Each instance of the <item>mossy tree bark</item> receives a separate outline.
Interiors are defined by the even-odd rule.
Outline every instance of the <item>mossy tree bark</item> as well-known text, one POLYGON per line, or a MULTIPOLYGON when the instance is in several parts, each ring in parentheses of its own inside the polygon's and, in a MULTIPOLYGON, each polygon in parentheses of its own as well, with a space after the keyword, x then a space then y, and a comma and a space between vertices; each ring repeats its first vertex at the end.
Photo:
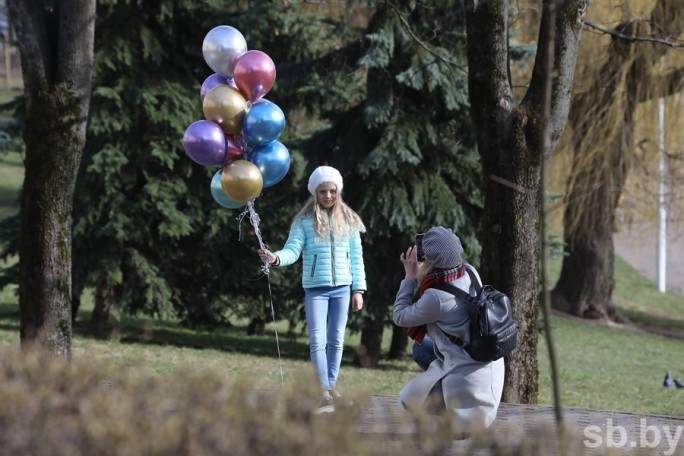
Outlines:
POLYGON ((23 135, 26 147, 25 162, 25 177, 21 198, 19 250, 19 279, 20 331, 22 347, 38 346, 57 356, 70 357, 72 332, 71 315, 71 233, 73 197, 76 178, 85 142, 91 87, 96 1, 92 0, 77 0, 56 3, 49 8, 39 1, 9 0, 8 5, 11 19, 16 31, 22 66, 26 118, 23 135))
POLYGON ((507 359, 503 401, 536 404, 538 390, 537 351, 538 268, 540 257, 540 200, 543 190, 540 186, 543 153, 549 155, 553 152, 567 121, 576 60, 584 18, 591 0, 544 1, 535 64, 527 92, 522 100, 515 100, 509 70, 508 40, 509 0, 466 0, 466 12, 468 43, 469 95, 483 171, 485 208, 482 230, 482 262, 481 273, 484 280, 505 292, 511 299, 520 328, 518 347, 507 359), (551 139, 548 150, 543 150, 543 133, 544 81, 548 72, 553 75, 551 107, 547 122, 551 139), (557 7, 555 23, 549 23, 550 6, 557 7), (554 46, 549 48, 549 37, 555 35, 554 46), (553 50, 553 58, 550 62, 549 49, 553 50), (553 35, 549 33, 548 27, 553 27, 553 35))

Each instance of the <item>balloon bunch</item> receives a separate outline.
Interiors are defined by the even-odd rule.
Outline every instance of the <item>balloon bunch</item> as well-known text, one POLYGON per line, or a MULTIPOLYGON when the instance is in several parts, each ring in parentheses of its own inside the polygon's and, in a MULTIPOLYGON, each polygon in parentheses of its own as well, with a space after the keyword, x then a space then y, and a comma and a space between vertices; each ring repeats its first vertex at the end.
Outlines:
POLYGON ((262 97, 273 87, 276 74, 275 65, 267 54, 258 50, 247 50, 246 40, 236 28, 222 24, 210 30, 204 39, 202 47, 203 57, 208 65, 215 73, 206 78, 200 89, 200 98, 205 119, 194 122, 186 129, 183 139, 184 151, 194 162, 204 165, 222 167, 211 179, 210 190, 213 198, 219 205, 231 209, 237 209, 252 201, 261 194, 262 189, 275 185, 284 178, 290 168, 290 155, 288 149, 278 140, 285 129, 285 117, 283 111, 275 104, 262 97))

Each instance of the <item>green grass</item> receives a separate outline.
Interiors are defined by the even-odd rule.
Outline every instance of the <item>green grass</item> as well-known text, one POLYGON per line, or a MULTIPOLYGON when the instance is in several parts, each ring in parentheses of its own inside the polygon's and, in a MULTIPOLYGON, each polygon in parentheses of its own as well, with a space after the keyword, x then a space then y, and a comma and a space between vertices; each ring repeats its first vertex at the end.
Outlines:
MULTIPOLYGON (((619 258, 616 262, 616 286, 614 297, 620 311, 637 325, 608 326, 557 315, 552 316, 552 328, 560 369, 561 399, 563 406, 640 412, 684 416, 684 391, 664 389, 661 384, 666 370, 672 370, 675 377, 684 381, 684 367, 680 363, 684 334, 684 297, 661 292, 650 282, 619 258)), ((246 336, 244 323, 236 322, 231 326, 208 330, 189 330, 174 322, 128 317, 115 312, 112 317, 118 324, 109 341, 97 340, 86 335, 90 309, 85 304, 74 328, 73 354, 75 359, 96 359, 113 372, 128 368, 156 378, 169 379, 188 371, 199 372, 204 370, 217 372, 226 379, 240 379, 259 389, 272 389, 300 381, 302 373, 311 373, 307 340, 300 327, 296 337, 287 335, 285 324, 269 325, 264 336, 246 336)), ((352 358, 359 341, 359 334, 348 334, 339 387, 350 394, 395 394, 420 371, 409 358, 396 361, 383 360, 377 368, 360 368, 353 365, 352 358)), ((17 212, 17 191, 23 179, 22 158, 18 153, 0 154, 0 218, 17 212)), ((0 346, 8 350, 19 350, 19 320, 15 286, 0 290, 0 346)), ((552 404, 551 386, 545 335, 541 334, 539 340, 539 404, 552 404)), ((560 268, 560 259, 552 259, 549 264, 551 284, 557 278, 560 268)), ((390 331, 386 331, 383 349, 388 349, 390 331)))
MULTIPOLYGON (((684 347, 681 341, 657 335, 573 319, 555 317, 552 324, 552 332, 555 343, 560 377, 561 402, 564 407, 573 407, 608 410, 615 410, 680 416, 684 415, 684 391, 665 389, 661 384, 667 369, 673 370, 674 377, 684 378, 684 369, 681 365, 681 354, 684 347)), ((538 352, 539 364, 540 403, 552 404, 550 373, 545 339, 542 334, 539 340, 538 352)))
MULTIPOLYGON (((126 367, 159 378, 170 378, 186 370, 219 372, 227 379, 248 381, 254 388, 271 390, 294 381, 304 372, 310 372, 307 341, 305 336, 285 336, 285 325, 278 328, 278 345, 273 325, 269 325, 264 336, 246 336, 244 324, 212 330, 189 330, 173 322, 118 316, 118 326, 110 340, 104 341, 88 337, 85 329, 90 310, 84 308, 74 329, 74 357, 106 360, 106 366, 115 371, 126 367)), ((684 366, 679 370, 683 344, 681 340, 652 333, 638 327, 612 326, 554 315, 552 319, 552 329, 558 359, 563 406, 684 416, 684 391, 663 389, 661 383, 667 369, 684 381, 684 366)), ((352 364, 353 353, 359 342, 359 335, 349 334, 347 340, 339 387, 351 394, 395 394, 420 371, 408 358, 398 361, 383 361, 378 368, 359 368, 352 364)), ((5 290, 0 296, 4 302, 0 306, 0 345, 11 348, 18 346, 18 314, 15 296, 5 290)), ((553 404, 545 335, 541 334, 539 340, 539 404, 553 404)), ((684 297, 664 295, 651 306, 655 313, 661 312, 660 301, 684 309, 684 297)), ((681 310, 676 310, 672 318, 661 320, 682 333, 681 310)), ((634 290, 635 296, 649 297, 654 287, 645 282, 634 290)), ((621 262, 618 284, 619 289, 624 278, 636 273, 621 262)), ((636 302, 621 300, 621 310, 626 313, 642 306, 636 302)), ((618 289, 617 296, 625 291, 618 289)))
MULTIPOLYGON (((21 80, 15 79, 11 81, 11 89, 9 89, 1 83, 2 87, 0 87, 0 104, 6 103, 12 100, 18 96, 22 94, 22 85, 21 80)), ((5 111, 0 111, 0 121, 9 120, 13 118, 13 113, 5 111)))
MULTIPOLYGON (((217 370, 229 378, 248 380, 255 388, 266 389, 278 388, 299 375, 310 370, 308 338, 302 335, 295 337, 285 335, 286 331, 284 324, 279 324, 277 328, 269 324, 264 336, 246 336, 246 325, 238 324, 213 330, 185 328, 174 322, 118 316, 119 320, 110 340, 105 341, 94 339, 87 335, 87 327, 90 311, 87 306, 80 313, 74 329, 73 357, 94 357, 98 359, 107 359, 107 365, 116 370, 122 367, 145 371, 154 376, 172 376, 177 372, 189 369, 194 371, 217 370), (278 339, 276 344, 276 329, 278 333, 278 339)), ((351 394, 396 394, 402 386, 420 371, 409 358, 399 361, 382 361, 376 369, 365 369, 353 365, 354 348, 359 344, 359 335, 348 335, 339 387, 351 394)), ((6 290, 0 294, 3 304, 0 304, 0 346, 10 347, 19 345, 18 309, 15 296, 6 290)))
MULTIPOLYGON (((0 219, 13 215, 18 212, 19 207, 18 202, 18 190, 22 184, 24 175, 23 162, 23 158, 18 152, 6 152, 0 151, 0 219)), ((3 85, 0 89, 0 104, 4 104, 21 94, 21 80, 14 78, 11 82, 12 89, 8 89, 3 85)), ((8 120, 12 118, 12 112, 0 111, 0 122, 8 120)))
MULTIPOLYGON (((610 325, 558 315, 552 316, 552 335, 559 365, 562 406, 684 416, 684 391, 663 388, 662 382, 667 370, 671 370, 676 378, 684 379, 684 368, 680 361, 684 343, 684 297, 670 293, 660 293, 654 284, 620 258, 616 256, 615 267, 616 284, 613 299, 620 313, 630 320, 630 324, 610 325)), ((547 346, 544 334, 540 334, 538 348, 539 370, 539 403, 553 404, 547 346)), ((557 257, 549 263, 550 283, 554 283, 560 272, 561 261, 557 257)))
POLYGON ((23 158, 19 153, 13 152, 0 152, 0 219, 16 214, 19 208, 18 199, 19 195, 18 190, 21 186, 24 177, 23 162, 23 158))

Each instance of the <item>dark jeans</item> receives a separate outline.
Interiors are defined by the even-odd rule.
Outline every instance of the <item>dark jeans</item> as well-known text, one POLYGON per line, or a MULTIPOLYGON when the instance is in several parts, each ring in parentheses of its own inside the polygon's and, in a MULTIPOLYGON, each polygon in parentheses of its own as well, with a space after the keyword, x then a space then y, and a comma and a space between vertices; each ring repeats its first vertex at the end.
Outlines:
POLYGON ((414 343, 412 350, 412 355, 415 362, 425 371, 427 370, 429 366, 436 358, 434 351, 434 346, 433 342, 430 338, 426 336, 423 341, 422 344, 414 343))

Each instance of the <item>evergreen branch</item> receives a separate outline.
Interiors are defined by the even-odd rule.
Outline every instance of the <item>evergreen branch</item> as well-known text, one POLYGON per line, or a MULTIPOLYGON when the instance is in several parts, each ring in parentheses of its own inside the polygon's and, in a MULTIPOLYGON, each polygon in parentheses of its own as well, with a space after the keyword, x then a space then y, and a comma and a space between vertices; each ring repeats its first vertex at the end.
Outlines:
POLYGON ((586 26, 612 36, 632 43, 637 42, 648 42, 665 45, 670 47, 677 48, 684 47, 684 43, 676 40, 651 37, 647 37, 631 36, 620 32, 616 30, 610 29, 596 23, 587 20, 584 23, 586 26))
POLYGON ((447 64, 451 67, 455 67, 467 74, 467 69, 457 63, 443 57, 433 50, 417 36, 406 19, 402 14, 398 7, 393 3, 388 1, 387 3, 394 11, 406 29, 409 34, 417 44, 427 51, 430 54, 434 56, 439 60, 447 64))

